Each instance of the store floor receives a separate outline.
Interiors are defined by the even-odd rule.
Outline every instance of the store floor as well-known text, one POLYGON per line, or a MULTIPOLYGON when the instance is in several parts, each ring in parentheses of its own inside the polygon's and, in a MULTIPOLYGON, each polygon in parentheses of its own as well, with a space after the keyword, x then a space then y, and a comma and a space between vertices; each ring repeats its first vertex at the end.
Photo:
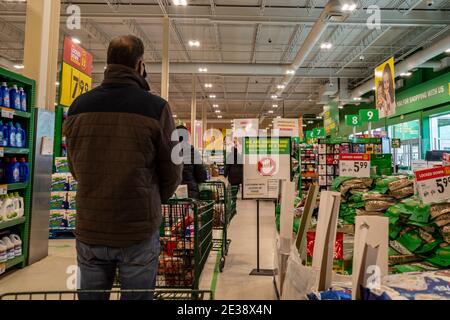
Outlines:
MULTIPOLYGON (((265 300, 275 299, 272 277, 249 276, 250 271, 256 267, 256 201, 238 201, 238 213, 233 220, 229 229, 229 238, 232 239, 223 273, 218 273, 216 268, 217 262, 217 255, 214 251, 210 256, 206 264, 201 278, 200 289, 206 290, 215 289, 215 298, 226 300, 260 299, 265 300)), ((75 269, 76 259, 75 244, 74 240, 51 240, 49 246, 49 256, 41 261, 24 269, 15 271, 0 278, 0 293, 39 291, 64 291, 74 284, 72 273, 75 269)), ((273 268, 274 211, 273 202, 261 202, 260 232, 261 236, 261 268, 273 268)))

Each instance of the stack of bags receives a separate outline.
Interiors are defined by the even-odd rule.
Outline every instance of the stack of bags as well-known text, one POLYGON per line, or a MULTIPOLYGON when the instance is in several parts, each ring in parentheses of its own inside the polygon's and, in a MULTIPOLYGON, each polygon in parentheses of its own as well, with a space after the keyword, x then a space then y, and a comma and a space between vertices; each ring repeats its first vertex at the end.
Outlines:
POLYGON ((355 215, 374 215, 385 216, 389 218, 390 253, 390 263, 393 272, 426 271, 450 267, 450 203, 446 203, 429 205, 421 203, 414 195, 414 181, 412 176, 391 176, 378 178, 350 178, 340 177, 334 180, 333 189, 342 193, 342 202, 340 210, 340 218, 347 224, 354 224, 355 215))

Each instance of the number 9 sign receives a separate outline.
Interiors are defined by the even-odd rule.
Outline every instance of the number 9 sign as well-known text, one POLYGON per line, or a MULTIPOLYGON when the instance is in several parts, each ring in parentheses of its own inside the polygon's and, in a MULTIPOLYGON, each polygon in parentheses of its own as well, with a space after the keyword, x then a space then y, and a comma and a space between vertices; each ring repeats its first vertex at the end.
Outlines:
POLYGON ((376 109, 361 109, 359 112, 359 117, 360 117, 362 122, 375 122, 379 121, 379 111, 376 109))

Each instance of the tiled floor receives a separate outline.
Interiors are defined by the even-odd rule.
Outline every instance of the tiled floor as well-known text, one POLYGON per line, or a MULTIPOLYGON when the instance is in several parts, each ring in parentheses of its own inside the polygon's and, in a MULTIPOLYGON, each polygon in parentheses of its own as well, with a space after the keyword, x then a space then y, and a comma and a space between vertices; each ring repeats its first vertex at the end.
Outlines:
MULTIPOLYGON (((230 300, 253 299, 274 299, 275 297, 272 277, 249 276, 250 271, 256 267, 256 201, 238 201, 238 213, 233 220, 229 229, 229 237, 232 241, 226 260, 224 272, 217 275, 216 299, 230 300)), ((49 247, 49 256, 41 261, 25 268, 11 273, 0 278, 0 293, 31 291, 62 291, 74 288, 75 283, 73 275, 76 263, 75 244, 73 240, 51 240, 49 247)), ((274 211, 272 202, 261 202, 261 228, 260 232, 261 238, 261 268, 273 268, 274 211)), ((201 278, 200 289, 210 290, 216 262, 216 253, 212 253, 207 262, 201 278)))

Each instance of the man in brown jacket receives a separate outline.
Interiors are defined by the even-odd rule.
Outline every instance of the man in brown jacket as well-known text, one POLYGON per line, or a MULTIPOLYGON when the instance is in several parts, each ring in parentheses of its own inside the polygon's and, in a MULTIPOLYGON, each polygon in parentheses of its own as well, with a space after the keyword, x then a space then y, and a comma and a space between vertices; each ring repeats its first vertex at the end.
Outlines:
MULTIPOLYGON (((171 158, 172 149, 178 141, 170 141, 175 126, 170 108, 166 101, 150 93, 149 85, 145 79, 144 48, 142 41, 134 36, 123 36, 112 40, 109 47, 104 81, 100 86, 77 98, 70 108, 68 118, 64 125, 64 132, 67 138, 68 158, 70 169, 74 177, 78 181, 76 234, 77 242, 77 254, 81 290, 111 290, 117 268, 122 290, 152 290, 155 286, 160 252, 159 231, 161 223, 161 204, 171 197, 180 183, 182 166, 174 164, 171 158)), ((123 294, 122 299, 152 299, 152 295, 148 293, 123 294)), ((109 294, 86 294, 80 294, 80 299, 109 299, 109 294)))

